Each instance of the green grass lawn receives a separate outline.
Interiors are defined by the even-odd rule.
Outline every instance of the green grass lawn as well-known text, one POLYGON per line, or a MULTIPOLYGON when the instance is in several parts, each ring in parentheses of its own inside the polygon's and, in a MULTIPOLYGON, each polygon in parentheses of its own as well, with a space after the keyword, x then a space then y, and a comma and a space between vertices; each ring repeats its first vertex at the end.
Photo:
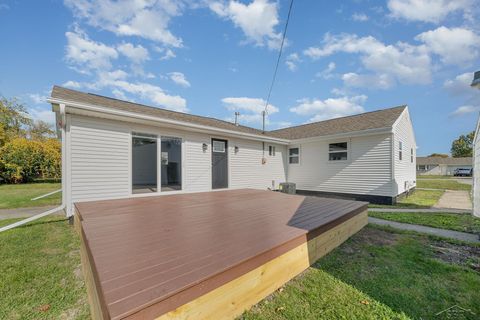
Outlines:
POLYGON ((424 179, 450 179, 454 178, 453 176, 443 175, 417 175, 417 180, 424 179))
POLYGON ((415 224, 439 228, 472 233, 480 233, 480 218, 477 218, 469 214, 443 213, 421 213, 409 212, 403 213, 397 212, 393 213, 383 212, 369 212, 369 216, 388 220, 406 223, 415 224))
POLYGON ((55 194, 32 202, 30 199, 62 188, 60 183, 29 183, 27 184, 6 184, 0 185, 0 209, 5 209, 25 207, 43 206, 50 205, 56 205, 61 203, 61 192, 55 194))
MULTIPOLYGON (((89 310, 80 265, 79 240, 74 230, 63 217, 53 216, 39 220, 28 225, 0 233, 0 319, 89 319, 89 310)), ((9 224, 18 220, 0 220, 0 226, 9 224)))
POLYGON ((425 188, 449 190, 461 190, 470 191, 471 189, 471 185, 457 182, 456 180, 418 180, 416 186, 418 188, 425 188))
POLYGON ((471 310, 474 314, 466 312, 449 319, 477 319, 480 314, 480 282, 479 263, 480 248, 475 246, 460 245, 444 242, 420 235, 391 232, 368 226, 341 246, 320 260, 303 274, 287 284, 283 290, 277 292, 243 315, 243 319, 402 319, 406 318, 421 319, 446 319, 447 315, 435 316, 438 312, 455 305, 471 310))
MULTIPOLYGON (((480 315, 480 247, 467 244, 447 242, 426 236, 399 232, 368 226, 285 286, 243 315, 247 319, 432 319, 436 313, 454 305, 469 309, 476 314, 480 315)), ((0 234, 0 319, 89 319, 89 310, 80 266, 79 240, 73 229, 63 217, 52 216, 0 234)), ((0 222, 0 226, 14 222, 5 220, 0 222)), ((478 319, 476 315, 464 319, 478 319)))
POLYGON ((382 205, 370 204, 369 207, 374 208, 428 208, 436 204, 445 191, 442 190, 416 190, 407 197, 404 197, 398 201, 395 205, 382 205))

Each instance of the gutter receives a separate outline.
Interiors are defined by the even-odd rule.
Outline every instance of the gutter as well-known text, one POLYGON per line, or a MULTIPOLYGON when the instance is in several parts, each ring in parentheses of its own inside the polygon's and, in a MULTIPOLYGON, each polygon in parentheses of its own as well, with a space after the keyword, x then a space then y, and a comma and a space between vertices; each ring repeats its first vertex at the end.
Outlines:
POLYGON ((212 132, 226 133, 227 134, 237 136, 241 136, 256 140, 269 141, 280 144, 289 145, 290 140, 261 135, 253 134, 230 130, 217 128, 209 126, 195 124, 187 122, 162 118, 158 117, 139 114, 131 112, 116 110, 99 106, 80 103, 62 99, 50 98, 46 101, 52 104, 62 105, 88 111, 102 113, 116 116, 132 118, 166 124, 181 126, 194 129, 212 132))

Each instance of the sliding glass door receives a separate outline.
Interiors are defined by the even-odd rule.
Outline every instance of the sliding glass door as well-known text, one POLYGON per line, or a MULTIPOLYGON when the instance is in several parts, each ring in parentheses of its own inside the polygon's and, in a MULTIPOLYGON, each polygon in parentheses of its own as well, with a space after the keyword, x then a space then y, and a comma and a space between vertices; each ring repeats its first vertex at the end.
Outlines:
POLYGON ((138 133, 133 133, 132 140, 132 193, 136 194, 141 193, 150 193, 158 191, 157 184, 157 136, 148 134, 138 133))
POLYGON ((175 137, 161 137, 161 191, 167 191, 182 190, 182 139, 175 137))

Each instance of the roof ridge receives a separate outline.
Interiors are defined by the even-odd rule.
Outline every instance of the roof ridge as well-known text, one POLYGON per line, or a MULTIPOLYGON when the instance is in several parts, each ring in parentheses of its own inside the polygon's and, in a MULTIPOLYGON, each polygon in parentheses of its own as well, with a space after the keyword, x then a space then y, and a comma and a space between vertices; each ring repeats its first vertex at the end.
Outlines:
POLYGON ((374 110, 365 112, 346 116, 340 117, 324 120, 307 123, 302 124, 288 127, 269 131, 267 132, 277 132, 288 129, 317 124, 333 121, 343 119, 359 116, 368 114, 372 113, 376 113, 394 109, 401 108, 405 108, 409 105, 404 104, 403 105, 399 105, 394 107, 384 108, 386 109, 374 110))

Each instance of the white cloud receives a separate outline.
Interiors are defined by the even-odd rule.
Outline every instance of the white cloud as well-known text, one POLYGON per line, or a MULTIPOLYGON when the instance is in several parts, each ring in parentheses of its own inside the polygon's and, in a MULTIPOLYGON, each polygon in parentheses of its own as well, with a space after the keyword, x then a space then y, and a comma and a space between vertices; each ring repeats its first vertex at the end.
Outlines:
POLYGON ((182 47, 182 39, 173 35, 169 28, 169 24, 172 17, 181 15, 184 5, 184 1, 172 0, 146 1, 124 1, 102 0, 64 0, 66 6, 70 8, 78 19, 85 20, 89 25, 109 31, 121 36, 136 36, 154 41, 168 46, 177 47, 182 47))
POLYGON ((468 16, 471 8, 474 3, 472 0, 389 0, 387 5, 393 17, 397 18, 401 18, 412 21, 419 21, 437 23, 445 19, 450 14, 456 12, 462 12, 468 16))
POLYGON ((281 37, 281 33, 277 33, 275 29, 279 22, 278 15, 278 3, 274 1, 264 0, 253 0, 251 3, 247 4, 232 0, 227 3, 216 1, 209 4, 210 9, 220 17, 231 20, 237 28, 241 29, 246 37, 248 42, 251 42, 258 46, 267 46, 272 49, 277 49, 280 45, 281 37))
MULTIPOLYGON (((136 82, 135 83, 122 80, 115 80, 108 84, 116 89, 123 91, 124 95, 126 93, 137 95, 144 99, 151 101, 154 105, 177 111, 183 112, 187 112, 189 110, 186 106, 186 100, 178 95, 175 96, 167 94, 164 90, 157 86, 148 83, 136 82)), ((119 92, 117 90, 117 95, 119 92)))
POLYGON ((43 95, 36 93, 32 94, 27 95, 34 104, 39 104, 46 103, 47 97, 46 95, 43 95))
POLYGON ((480 111, 480 106, 476 106, 466 105, 465 106, 461 106, 456 109, 452 114, 451 112, 451 116, 462 116, 474 113, 475 115, 473 116, 477 116, 477 115, 480 111))
POLYGON ((171 80, 175 83, 181 86, 185 87, 189 87, 191 86, 189 82, 186 78, 184 74, 180 72, 172 72, 168 74, 171 80))
POLYGON ((463 73, 450 80, 446 80, 443 85, 443 86, 451 95, 455 96, 462 101, 462 106, 458 107, 451 115, 456 116, 464 115, 470 113, 478 112, 480 107, 480 90, 469 87, 473 79, 473 73, 463 73))
POLYGON ((55 124, 55 114, 51 111, 51 107, 49 105, 48 107, 42 108, 29 108, 28 111, 30 118, 34 120, 40 120, 53 125, 55 124))
POLYGON ((472 95, 477 93, 477 90, 470 87, 472 81, 474 76, 473 72, 467 72, 456 76, 453 80, 449 79, 444 82, 444 88, 448 90, 451 94, 456 95, 472 95))
POLYGON ((365 22, 369 20, 369 18, 366 14, 362 13, 355 13, 352 15, 352 19, 355 21, 361 22, 365 22))
POLYGON ((370 87, 382 89, 388 89, 394 85, 394 79, 387 74, 367 75, 361 75, 354 73, 347 73, 342 75, 342 79, 347 86, 354 87, 362 87, 366 88, 370 87))
MULTIPOLYGON (((221 100, 223 103, 225 108, 230 111, 236 111, 240 112, 239 121, 241 123, 245 123, 262 124, 262 113, 265 109, 266 101, 263 99, 258 98, 240 97, 226 97, 221 100)), ((279 112, 279 110, 276 106, 269 104, 267 110, 266 125, 271 125, 275 124, 268 119, 268 115, 271 115, 275 113, 279 112)), ((227 121, 233 122, 234 118, 231 116, 226 118, 227 121)))
POLYGON ((285 62, 289 70, 292 71, 292 72, 298 70, 297 63, 301 62, 298 53, 290 53, 292 54, 288 55, 285 62))
POLYGON ((119 45, 118 44, 117 49, 118 51, 129 59, 134 63, 136 64, 140 64, 144 62, 149 59, 149 53, 147 49, 140 45, 136 46, 130 43, 123 43, 119 45))
POLYGON ((434 53, 439 55, 444 63, 449 64, 464 65, 472 62, 479 58, 480 50, 480 37, 470 30, 462 28, 448 28, 443 26, 436 29, 421 33, 414 38, 417 40, 422 41, 427 45, 428 49, 434 53))
POLYGON ((333 77, 334 76, 332 72, 335 70, 336 66, 337 65, 333 62, 330 62, 326 68, 322 71, 317 73, 316 76, 316 77, 320 77, 325 79, 329 79, 333 77))
POLYGON ((358 95, 350 97, 346 96, 337 98, 329 98, 325 100, 315 99, 300 99, 298 105, 290 109, 290 111, 303 116, 311 116, 308 122, 322 121, 324 120, 346 116, 364 112, 364 109, 362 105, 368 97, 364 95, 358 95))
MULTIPOLYGON (((354 34, 342 34, 335 36, 326 33, 323 42, 323 46, 319 47, 311 47, 304 50, 304 54, 313 59, 317 59, 335 54, 335 53, 342 52, 354 54, 360 54, 360 59, 365 69, 372 72, 369 76, 373 77, 390 78, 393 83, 398 82, 408 84, 425 84, 431 82, 431 60, 425 45, 414 46, 403 42, 398 42, 393 45, 387 45, 381 42, 372 36, 360 37, 354 34)), ((385 81, 376 81, 378 85, 385 81)))
POLYGON ((176 57, 176 55, 174 51, 168 48, 163 48, 156 46, 154 48, 155 52, 156 51, 162 54, 162 55, 160 58, 160 60, 169 60, 176 57))
MULTIPOLYGON (((227 109, 233 111, 244 111, 259 114, 265 109, 266 101, 260 98, 238 97, 228 97, 221 99, 227 109)), ((277 113, 279 109, 273 105, 269 104, 267 109, 269 114, 277 113)))
POLYGON ((115 48, 106 45, 102 43, 91 40, 85 32, 78 28, 77 28, 72 32, 66 32, 67 42, 65 59, 66 58, 67 62, 76 68, 76 70, 82 73, 88 73, 93 70, 109 69, 112 65, 111 60, 118 58, 118 53, 115 48))

